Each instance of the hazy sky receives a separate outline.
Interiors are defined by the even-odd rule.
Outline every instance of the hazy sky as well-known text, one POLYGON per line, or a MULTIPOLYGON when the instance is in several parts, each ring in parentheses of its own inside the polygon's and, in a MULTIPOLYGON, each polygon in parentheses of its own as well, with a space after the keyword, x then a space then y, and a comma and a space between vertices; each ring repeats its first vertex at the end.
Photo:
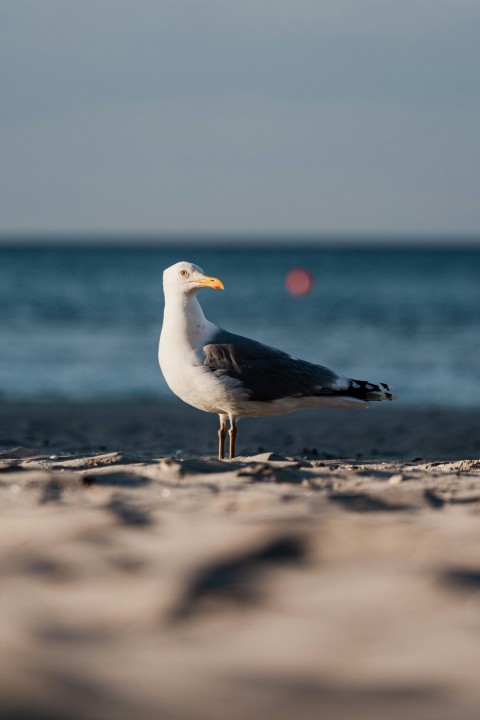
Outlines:
POLYGON ((0 231, 134 231, 337 232, 480 233, 480 0, 55 0, 0 0, 0 231))

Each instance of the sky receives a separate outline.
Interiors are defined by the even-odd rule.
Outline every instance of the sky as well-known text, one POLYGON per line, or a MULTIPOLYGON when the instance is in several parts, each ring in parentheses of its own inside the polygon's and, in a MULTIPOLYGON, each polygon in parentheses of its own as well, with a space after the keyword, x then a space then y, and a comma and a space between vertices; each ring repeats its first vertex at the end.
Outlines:
POLYGON ((266 233, 480 235, 480 1, 469 0, 191 0, 2 0, 0 7, 0 233, 266 233))

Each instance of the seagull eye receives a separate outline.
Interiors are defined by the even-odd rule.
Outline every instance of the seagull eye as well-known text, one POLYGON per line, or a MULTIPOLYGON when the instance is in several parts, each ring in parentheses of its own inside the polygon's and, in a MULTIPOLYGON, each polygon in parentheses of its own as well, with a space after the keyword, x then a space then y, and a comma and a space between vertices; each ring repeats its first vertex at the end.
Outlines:
POLYGON ((180 271, 180 275, 184 276, 184 277, 188 276, 188 271, 184 269, 180 271))

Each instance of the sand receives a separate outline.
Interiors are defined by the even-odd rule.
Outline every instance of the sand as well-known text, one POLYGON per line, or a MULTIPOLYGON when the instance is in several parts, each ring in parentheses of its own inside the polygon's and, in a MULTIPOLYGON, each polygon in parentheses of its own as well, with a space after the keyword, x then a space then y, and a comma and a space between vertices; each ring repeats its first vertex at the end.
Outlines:
POLYGON ((305 412, 272 419, 246 420, 239 424, 238 451, 243 454, 233 462, 215 459, 217 420, 173 401, 139 403, 2 403, 0 407, 1 580, 0 613, 0 719, 11 720, 131 720, 135 718, 185 720, 359 718, 471 719, 480 717, 480 411, 407 410, 398 403, 362 411, 305 412))

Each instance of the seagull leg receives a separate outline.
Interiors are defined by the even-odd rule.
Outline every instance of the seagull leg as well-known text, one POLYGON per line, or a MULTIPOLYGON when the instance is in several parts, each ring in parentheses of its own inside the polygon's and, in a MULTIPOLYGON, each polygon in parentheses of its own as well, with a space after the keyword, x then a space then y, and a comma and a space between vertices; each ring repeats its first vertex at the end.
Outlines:
POLYGON ((235 443, 237 431, 237 424, 235 419, 233 416, 229 416, 230 420, 229 437, 230 440, 229 455, 230 460, 235 458, 235 443))
POLYGON ((219 459, 224 459, 225 440, 227 429, 227 416, 219 413, 220 423, 220 427, 218 431, 219 444, 218 449, 218 455, 219 459))

